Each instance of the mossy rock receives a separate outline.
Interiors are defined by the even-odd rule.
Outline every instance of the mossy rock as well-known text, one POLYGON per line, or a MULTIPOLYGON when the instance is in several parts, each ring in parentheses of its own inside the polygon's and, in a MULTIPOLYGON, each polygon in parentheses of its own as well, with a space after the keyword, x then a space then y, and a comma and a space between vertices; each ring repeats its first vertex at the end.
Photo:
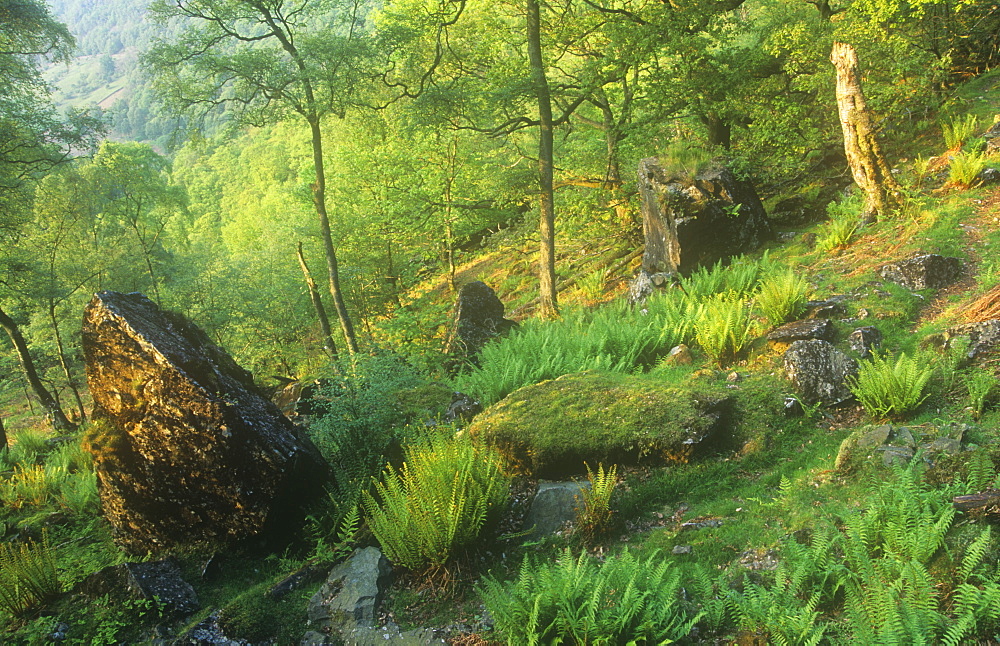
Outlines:
POLYGON ((653 376, 616 375, 586 372, 571 374, 520 389, 474 418, 468 430, 471 434, 497 447, 519 468, 533 476, 558 477, 585 472, 584 462, 596 467, 598 463, 626 465, 687 461, 695 452, 711 444, 729 424, 731 401, 725 390, 695 381, 668 385, 653 376))

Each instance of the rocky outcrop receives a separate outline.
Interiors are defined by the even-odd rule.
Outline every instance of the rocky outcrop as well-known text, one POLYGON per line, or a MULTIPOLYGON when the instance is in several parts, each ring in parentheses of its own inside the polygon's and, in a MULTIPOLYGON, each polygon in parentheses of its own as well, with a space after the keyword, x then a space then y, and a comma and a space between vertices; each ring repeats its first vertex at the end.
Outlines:
POLYGON ((857 362, 824 340, 800 340, 791 344, 784 356, 784 371, 796 389, 801 400, 807 404, 817 404, 834 405, 849 399, 853 396, 845 382, 847 377, 856 375, 858 370, 857 362))
POLYGON ((255 536, 268 536, 294 526, 302 505, 320 492, 330 470, 314 445, 255 386, 251 376, 223 350, 211 343, 203 331, 180 316, 164 312, 142 294, 98 293, 85 310, 82 339, 89 388, 94 400, 94 417, 101 421, 86 442, 94 457, 103 511, 114 528, 116 541, 130 552, 143 553, 177 547, 228 544, 255 536))
POLYGON ((516 322, 504 318, 504 306, 492 288, 480 281, 476 281, 462 287, 459 293, 451 332, 446 347, 446 352, 460 361, 468 361, 478 365, 478 353, 487 342, 505 334, 516 326, 516 322))
POLYGON ((639 164, 638 186, 646 245, 641 268, 649 274, 677 272, 685 273, 699 265, 710 264, 724 258, 754 250, 774 235, 760 200, 751 184, 738 178, 727 168, 715 166, 690 178, 673 173, 661 166, 657 157, 643 159, 639 164))
POLYGON ((971 427, 954 422, 941 428, 933 429, 931 435, 923 435, 921 431, 903 426, 882 425, 857 429, 841 442, 835 462, 835 469, 842 473, 851 472, 874 460, 880 460, 885 467, 905 466, 919 453, 926 464, 932 467, 943 458, 955 456, 964 451, 963 439, 966 431, 971 427))
POLYGON ((917 290, 931 288, 935 289, 945 287, 956 281, 962 272, 962 262, 959 258, 951 257, 945 257, 935 254, 923 254, 895 263, 886 264, 879 269, 879 274, 883 279, 899 284, 908 289, 917 290))

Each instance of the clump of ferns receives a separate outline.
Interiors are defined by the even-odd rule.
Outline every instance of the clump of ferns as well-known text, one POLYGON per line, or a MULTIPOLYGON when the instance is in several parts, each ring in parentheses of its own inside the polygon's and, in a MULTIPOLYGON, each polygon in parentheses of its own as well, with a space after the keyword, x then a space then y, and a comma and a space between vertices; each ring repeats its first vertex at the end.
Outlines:
POLYGON ((613 513, 611 506, 611 498, 617 484, 617 465, 612 465, 605 471, 602 462, 598 464, 597 471, 593 471, 589 465, 585 463, 590 487, 582 489, 579 496, 576 521, 574 526, 576 533, 580 535, 585 542, 591 542, 607 534, 612 527, 613 513))
POLYGON ((495 449, 478 444, 466 433, 456 434, 450 429, 428 429, 409 438, 404 449, 404 461, 400 470, 387 466, 381 482, 375 483, 375 493, 362 492, 362 504, 371 530, 388 558, 396 565, 423 574, 427 581, 447 583, 450 578, 448 562, 461 551, 476 542, 481 532, 505 506, 509 497, 510 479, 500 455, 495 449))
POLYGON ((55 554, 49 542, 47 534, 43 533, 41 541, 16 544, 0 544, 0 611, 16 618, 23 618, 40 606, 56 597, 61 592, 61 583, 57 571, 55 554))

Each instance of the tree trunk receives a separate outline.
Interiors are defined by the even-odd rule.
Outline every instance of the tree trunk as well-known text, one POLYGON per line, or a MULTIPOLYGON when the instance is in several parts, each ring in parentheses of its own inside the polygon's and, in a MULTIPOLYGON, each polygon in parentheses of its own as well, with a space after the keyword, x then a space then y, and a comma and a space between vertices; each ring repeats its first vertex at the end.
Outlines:
POLYGON ((865 192, 866 202, 863 215, 864 219, 885 218, 893 208, 899 205, 901 187, 892 176, 877 140, 871 113, 867 106, 861 86, 857 53, 853 46, 845 43, 835 42, 831 54, 831 60, 837 71, 837 98, 839 114, 844 136, 845 153, 855 182, 865 192))
POLYGON ((7 436, 6 431, 4 427, 2 417, 0 417, 0 451, 6 452, 9 451, 9 445, 7 436))
POLYGON ((444 191, 445 211, 445 249, 450 288, 453 293, 457 293, 456 276, 457 269, 455 259, 453 224, 452 188, 456 175, 457 151, 457 138, 454 136, 448 147, 448 173, 445 183, 444 191))
POLYGON ((80 417, 81 423, 86 421, 86 413, 78 387, 70 369, 66 356, 58 323, 55 312, 55 302, 50 298, 48 306, 50 321, 53 327, 54 336, 56 341, 59 360, 68 384, 74 396, 80 417))
POLYGON ((326 350, 335 361, 338 357, 337 349, 332 338, 332 331, 327 314, 315 282, 307 265, 304 257, 301 241, 297 246, 297 257, 306 282, 310 297, 320 323, 326 350))
POLYGON ((700 117, 700 119, 707 129, 708 143, 714 146, 720 146, 725 150, 730 150, 731 146, 731 125, 714 111, 710 111, 700 117))
POLYGON ((555 318, 558 314, 555 269, 553 166, 553 121, 550 94, 542 56, 540 33, 540 11, 539 0, 527 0, 527 32, 528 54, 534 92, 538 103, 539 119, 539 149, 538 160, 539 178, 540 240, 539 271, 540 313, 543 318, 555 318))
POLYGON ((353 355, 359 351, 354 330, 340 287, 338 262, 332 239, 332 234, 326 207, 325 190, 325 168, 323 159, 322 140, 319 117, 315 115, 308 119, 311 130, 312 147, 316 177, 316 181, 312 188, 315 208, 319 217, 324 249, 327 261, 330 289, 349 353, 353 355))
POLYGON ((70 432, 75 430, 76 426, 69 421, 56 400, 42 384, 30 355, 28 347, 15 321, 0 309, 0 325, 8 334, 16 350, 26 378, 33 391, 38 398, 53 428, 58 432, 70 432))

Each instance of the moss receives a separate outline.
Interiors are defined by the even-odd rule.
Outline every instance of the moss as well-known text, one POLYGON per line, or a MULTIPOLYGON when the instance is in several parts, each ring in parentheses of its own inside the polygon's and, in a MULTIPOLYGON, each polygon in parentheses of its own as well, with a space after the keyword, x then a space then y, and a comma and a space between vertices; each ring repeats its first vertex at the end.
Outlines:
POLYGON ((396 391, 395 396, 399 405, 399 409, 404 416, 408 423, 419 423, 426 419, 441 415, 446 411, 452 400, 453 391, 449 386, 439 383, 428 383, 417 387, 396 391))
POLYGON ((584 461, 595 464, 685 461, 712 436, 729 422, 728 398, 724 390, 700 380, 689 381, 682 385, 671 385, 652 377, 585 372, 568 375, 518 390, 477 417, 469 427, 469 432, 496 446, 519 467, 534 475, 549 477, 585 472, 584 461))

